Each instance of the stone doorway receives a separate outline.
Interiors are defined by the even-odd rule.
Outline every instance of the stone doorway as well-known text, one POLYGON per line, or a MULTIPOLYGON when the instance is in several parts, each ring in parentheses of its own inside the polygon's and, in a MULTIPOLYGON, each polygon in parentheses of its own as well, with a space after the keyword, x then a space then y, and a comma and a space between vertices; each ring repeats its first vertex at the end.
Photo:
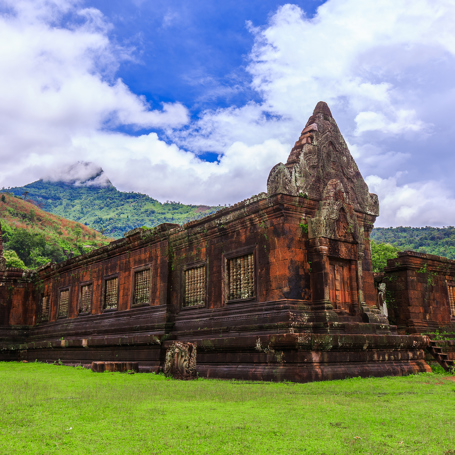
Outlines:
POLYGON ((352 315, 356 314, 357 288, 357 283, 355 271, 355 264, 352 264, 353 261, 334 258, 329 258, 329 278, 330 300, 335 310, 341 313, 347 313, 352 315))

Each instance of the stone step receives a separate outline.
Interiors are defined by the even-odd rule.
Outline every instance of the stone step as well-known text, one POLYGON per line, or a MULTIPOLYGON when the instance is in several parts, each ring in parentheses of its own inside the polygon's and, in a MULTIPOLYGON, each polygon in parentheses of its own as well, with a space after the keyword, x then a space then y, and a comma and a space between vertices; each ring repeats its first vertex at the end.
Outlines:
POLYGON ((448 360, 448 354, 443 352, 442 353, 442 348, 438 347, 436 347, 436 343, 434 341, 430 341, 430 345, 426 349, 433 357, 442 367, 447 373, 450 369, 454 367, 455 362, 451 360, 448 360))

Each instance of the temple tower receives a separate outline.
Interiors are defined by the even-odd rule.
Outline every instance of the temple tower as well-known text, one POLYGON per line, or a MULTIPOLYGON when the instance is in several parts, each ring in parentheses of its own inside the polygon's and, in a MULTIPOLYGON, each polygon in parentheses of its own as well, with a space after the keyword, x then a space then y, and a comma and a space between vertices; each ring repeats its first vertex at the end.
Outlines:
POLYGON ((319 101, 290 154, 286 164, 280 163, 273 167, 268 178, 267 187, 269 195, 281 193, 302 197, 319 202, 317 213, 308 213, 305 217, 308 228, 309 250, 313 272, 313 302, 328 310, 333 308, 341 314, 353 314, 360 313, 365 322, 382 322, 387 323, 387 319, 376 309, 376 298, 372 270, 370 246, 370 234, 379 211, 378 199, 375 194, 371 194, 342 136, 327 104, 319 101))

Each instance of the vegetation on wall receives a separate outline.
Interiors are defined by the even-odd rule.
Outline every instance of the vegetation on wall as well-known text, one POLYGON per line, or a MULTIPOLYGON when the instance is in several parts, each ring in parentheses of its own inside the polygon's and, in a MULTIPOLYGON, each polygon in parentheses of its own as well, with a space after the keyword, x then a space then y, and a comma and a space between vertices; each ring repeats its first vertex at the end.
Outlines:
POLYGON ((28 202, 11 194, 2 194, 0 201, 0 222, 1 222, 6 260, 9 267, 34 268, 49 262, 60 262, 109 243, 110 239, 82 224, 50 214, 28 202))
POLYGON ((153 227, 163 223, 172 223, 181 224, 213 213, 221 207, 186 205, 177 202, 169 201, 163 204, 156 200, 144 194, 119 191, 112 185, 102 187, 96 186, 86 186, 60 182, 47 182, 40 180, 23 187, 12 188, 5 190, 34 204, 46 211, 86 225, 110 237, 121 238, 125 232, 138 227, 145 226, 153 227))

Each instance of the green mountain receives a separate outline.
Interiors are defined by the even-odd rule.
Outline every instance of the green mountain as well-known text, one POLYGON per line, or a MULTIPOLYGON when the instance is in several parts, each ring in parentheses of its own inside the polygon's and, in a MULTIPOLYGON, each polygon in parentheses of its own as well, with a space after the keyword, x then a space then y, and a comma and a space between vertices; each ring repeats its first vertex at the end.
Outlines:
POLYGON ((84 181, 54 182, 39 180, 25 186, 12 188, 2 190, 21 197, 46 211, 86 225, 110 237, 119 238, 127 231, 142 226, 153 227, 164 222, 181 224, 213 213, 222 207, 215 207, 192 205, 186 205, 176 202, 161 203, 144 194, 123 192, 117 190, 106 178, 100 187, 95 180, 99 181, 99 175, 84 181))
POLYGON ((455 227, 451 226, 440 228, 439 227, 407 227, 385 228, 376 228, 372 230, 371 239, 378 243, 389 244, 400 251, 411 250, 446 257, 451 259, 455 259, 455 227))
POLYGON ((7 260, 7 267, 34 268, 49 262, 60 262, 64 260, 87 252, 94 248, 97 248, 109 243, 111 239, 107 238, 98 232, 84 225, 49 213, 37 207, 31 203, 10 193, 0 195, 0 220, 5 250, 4 255, 7 260))
MULTIPOLYGON (((102 169, 89 163, 77 163, 61 173, 59 181, 39 180, 25 186, 1 190, 19 197, 50 213, 81 223, 110 237, 119 238, 126 232, 137 227, 145 226, 152 227, 165 222, 180 224, 209 215, 222 207, 187 205, 176 202, 162 203, 144 194, 123 192, 116 189, 107 178, 102 169)), ((386 228, 375 228, 370 236, 376 244, 389 244, 399 251, 410 250, 442 256, 455 260, 455 227, 450 226, 445 228, 428 227, 418 228, 408 227, 386 228)))

